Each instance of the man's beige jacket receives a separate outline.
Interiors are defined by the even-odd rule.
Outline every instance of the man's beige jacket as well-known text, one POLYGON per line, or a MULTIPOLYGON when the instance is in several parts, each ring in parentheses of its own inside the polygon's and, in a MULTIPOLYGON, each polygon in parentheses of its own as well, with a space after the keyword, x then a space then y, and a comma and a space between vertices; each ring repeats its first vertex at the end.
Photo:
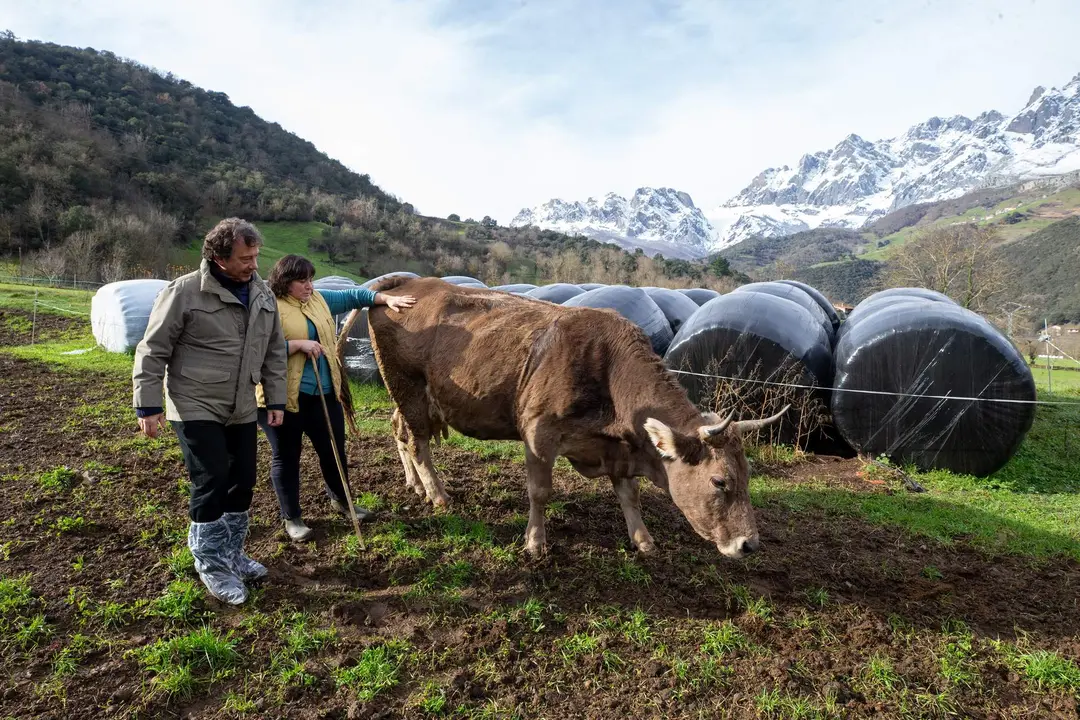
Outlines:
POLYGON ((256 273, 250 282, 248 309, 214 277, 205 258, 198 270, 175 279, 161 291, 155 301, 144 336, 136 348, 133 372, 133 407, 164 407, 169 421, 209 420, 231 425, 256 421, 255 385, 262 383, 268 406, 284 405, 286 390, 286 347, 275 299, 263 280, 256 273))

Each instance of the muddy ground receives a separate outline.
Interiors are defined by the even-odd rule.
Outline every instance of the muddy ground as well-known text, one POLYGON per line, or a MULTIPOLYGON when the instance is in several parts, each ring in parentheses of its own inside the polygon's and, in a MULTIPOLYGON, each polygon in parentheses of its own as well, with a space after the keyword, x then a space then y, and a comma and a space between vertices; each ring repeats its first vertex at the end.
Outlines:
POLYGON ((43 342, 87 323, 84 317, 73 315, 65 316, 41 313, 37 314, 26 311, 0 308, 0 347, 20 345, 28 345, 34 342, 43 342))
MULTIPOLYGON (((638 557, 629 546, 624 521, 611 488, 559 468, 548 530, 549 555, 531 561, 520 548, 528 508, 522 464, 498 451, 487 457, 453 447, 438 448, 435 457, 454 502, 450 515, 438 516, 406 487, 394 447, 379 425, 386 411, 366 414, 363 434, 348 443, 353 492, 373 492, 381 502, 379 519, 363 525, 368 550, 357 553, 349 522, 330 513, 312 454, 306 450, 303 498, 316 539, 305 545, 289 543, 277 519, 277 504, 268 481, 269 450, 260 432, 260 468, 248 552, 271 570, 244 607, 224 607, 200 591, 181 614, 162 610, 171 582, 194 580, 190 564, 167 561, 183 547, 187 525, 183 467, 174 441, 139 438, 129 409, 130 385, 122 378, 69 374, 0 354, 0 576, 8 580, 28 574, 33 596, 6 615, 0 650, 6 670, 0 678, 0 718, 211 717, 341 718, 418 717, 624 718, 629 717, 1078 717, 1078 697, 1067 691, 1035 688, 995 647, 998 639, 1080 660, 1080 567, 1073 561, 986 555, 960 543, 946 546, 861 520, 771 503, 757 509, 764 550, 745 561, 727 560, 694 534, 668 499, 651 487, 643 494, 644 517, 660 549, 655 556, 638 557), (145 659, 154 642, 194 632, 205 624, 235 645, 227 663, 200 662, 177 651, 161 667, 145 659), (297 630, 296 611, 306 613, 306 630, 297 630), (65 465, 75 473, 46 474, 65 465)), ((857 460, 816 459, 772 471, 793 485, 821 479, 858 492, 903 492, 863 481, 857 460)))

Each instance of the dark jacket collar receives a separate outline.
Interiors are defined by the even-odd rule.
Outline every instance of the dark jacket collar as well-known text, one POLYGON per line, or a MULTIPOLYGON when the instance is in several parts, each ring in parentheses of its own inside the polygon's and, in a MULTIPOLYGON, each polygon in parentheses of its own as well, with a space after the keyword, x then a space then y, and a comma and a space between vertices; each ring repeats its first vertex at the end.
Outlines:
POLYGON ((232 291, 239 290, 251 281, 238 281, 231 278, 226 275, 215 262, 207 261, 208 267, 210 272, 217 281, 226 289, 232 291))

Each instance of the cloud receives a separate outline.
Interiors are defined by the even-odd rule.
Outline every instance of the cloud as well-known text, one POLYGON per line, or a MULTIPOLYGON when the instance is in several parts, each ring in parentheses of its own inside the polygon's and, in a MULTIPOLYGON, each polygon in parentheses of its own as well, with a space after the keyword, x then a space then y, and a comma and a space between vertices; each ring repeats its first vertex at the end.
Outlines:
POLYGON ((1036 84, 1061 85, 1079 70, 1070 30, 1080 21, 1080 7, 1070 0, 927 0, 899 3, 883 0, 778 0, 768 3, 718 2, 714 0, 609 0, 585 3, 568 0, 365 0, 188 2, 169 5, 123 0, 37 3, 0 0, 4 21, 18 36, 110 50, 215 90, 275 121, 425 212, 510 220, 519 208, 555 197, 582 198, 611 190, 628 194, 641 185, 668 185, 687 191, 706 209, 728 198, 767 166, 796 162, 801 154, 832 146, 851 131, 872 139, 892 135, 930 116, 1018 109, 1036 84))

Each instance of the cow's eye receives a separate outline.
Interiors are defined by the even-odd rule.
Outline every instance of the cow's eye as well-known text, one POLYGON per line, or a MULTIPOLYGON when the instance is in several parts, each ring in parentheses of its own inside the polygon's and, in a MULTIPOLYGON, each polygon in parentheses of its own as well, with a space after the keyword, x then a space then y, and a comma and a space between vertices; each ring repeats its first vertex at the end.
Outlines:
POLYGON ((719 476, 712 476, 711 481, 714 487, 718 490, 722 492, 727 492, 729 488, 729 484, 726 478, 719 476))

